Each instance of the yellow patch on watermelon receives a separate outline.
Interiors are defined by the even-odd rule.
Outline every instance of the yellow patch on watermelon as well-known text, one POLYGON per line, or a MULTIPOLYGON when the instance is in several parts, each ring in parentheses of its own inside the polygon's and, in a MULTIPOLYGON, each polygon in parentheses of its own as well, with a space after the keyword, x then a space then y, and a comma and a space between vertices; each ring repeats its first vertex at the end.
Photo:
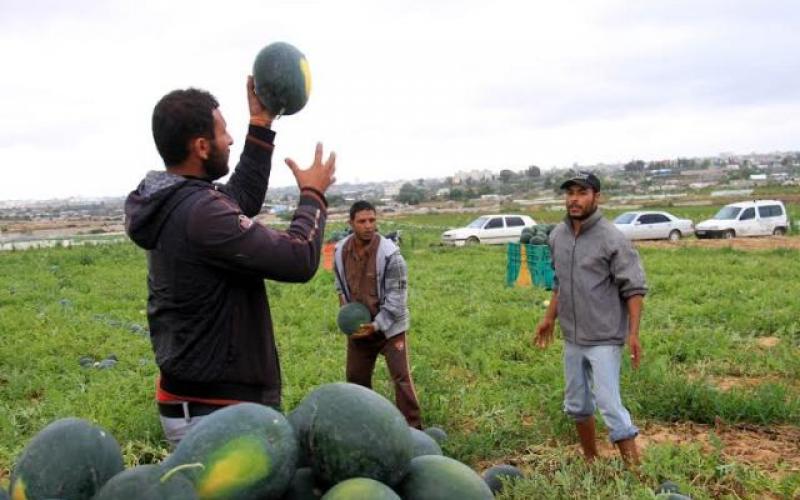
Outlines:
POLYGON ((197 485, 198 496, 203 499, 229 498, 232 492, 248 487, 266 477, 270 469, 270 460, 263 447, 263 440, 255 436, 243 436, 229 442, 210 455, 206 463, 206 468, 197 485))
POLYGON ((20 479, 20 480, 16 481, 13 488, 11 492, 11 500, 27 500, 26 489, 24 482, 20 479))
POLYGON ((310 95, 312 85, 310 67, 307 60, 305 58, 301 58, 299 62, 300 68, 302 73, 303 73, 305 85, 305 89, 306 97, 310 95))

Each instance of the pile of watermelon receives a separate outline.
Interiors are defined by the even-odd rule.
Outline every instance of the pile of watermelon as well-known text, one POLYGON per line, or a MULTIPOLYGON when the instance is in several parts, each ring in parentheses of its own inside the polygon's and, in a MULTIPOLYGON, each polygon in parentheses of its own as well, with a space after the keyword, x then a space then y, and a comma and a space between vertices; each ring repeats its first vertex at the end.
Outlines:
POLYGON ((547 245, 550 234, 556 225, 554 224, 539 224, 523 228, 520 237, 520 243, 535 245, 547 245))
POLYGON ((364 387, 346 383, 332 383, 315 388, 287 417, 272 408, 251 403, 242 403, 219 410, 205 417, 189 431, 172 453, 160 464, 125 468, 119 444, 107 431, 83 419, 69 418, 52 422, 31 440, 18 458, 11 476, 10 494, 13 499, 214 499, 339 499, 364 498, 387 499, 491 499, 499 484, 495 473, 483 478, 463 463, 443 455, 440 445, 447 435, 441 429, 432 427, 423 432, 409 427, 400 411, 384 397, 364 387))

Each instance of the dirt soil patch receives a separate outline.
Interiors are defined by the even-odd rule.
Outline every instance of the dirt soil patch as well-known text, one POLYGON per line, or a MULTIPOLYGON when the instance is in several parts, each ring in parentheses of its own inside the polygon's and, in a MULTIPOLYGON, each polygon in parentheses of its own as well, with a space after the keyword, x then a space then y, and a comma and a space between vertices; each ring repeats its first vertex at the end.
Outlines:
MULTIPOLYGON (((725 459, 742 464, 774 477, 779 478, 789 473, 800 472, 800 428, 786 425, 766 427, 747 424, 728 425, 718 421, 716 425, 706 425, 689 422, 671 424, 647 423, 636 440, 641 452, 654 445, 672 444, 681 446, 698 445, 704 453, 713 453, 716 449, 711 439, 712 431, 721 443, 721 453, 725 459)), ((544 445, 533 447, 519 455, 497 460, 481 462, 476 466, 481 472, 495 464, 508 463, 524 469, 525 465, 541 459, 540 457, 557 451, 557 446, 544 445)), ((609 459, 619 456, 616 448, 608 442, 605 436, 598 435, 598 450, 601 457, 609 459)), ((582 454, 579 444, 566 446, 567 454, 576 458, 582 454)))
POLYGON ((746 251, 769 250, 783 248, 796 250, 800 250, 800 238, 783 236, 768 236, 766 237, 734 238, 732 239, 687 239, 674 242, 665 240, 651 241, 639 241, 635 242, 635 246, 644 248, 675 249, 687 247, 694 248, 722 249, 729 248, 746 251))
POLYGON ((781 341, 781 339, 777 337, 761 337, 756 340, 756 344, 760 347, 765 348, 772 348, 778 345, 781 341))
MULTIPOLYGON (((746 424, 727 425, 719 422, 715 425, 706 425, 691 423, 665 424, 650 424, 646 425, 637 441, 643 450, 652 445, 666 444, 689 445, 700 445, 704 452, 714 452, 714 447, 710 439, 711 431, 715 432, 722 444, 721 453, 726 458, 769 474, 783 474, 793 472, 800 472, 800 428, 792 426, 779 426, 765 427, 746 424)), ((610 457, 616 455, 616 450, 606 440, 600 448, 601 455, 610 457)))

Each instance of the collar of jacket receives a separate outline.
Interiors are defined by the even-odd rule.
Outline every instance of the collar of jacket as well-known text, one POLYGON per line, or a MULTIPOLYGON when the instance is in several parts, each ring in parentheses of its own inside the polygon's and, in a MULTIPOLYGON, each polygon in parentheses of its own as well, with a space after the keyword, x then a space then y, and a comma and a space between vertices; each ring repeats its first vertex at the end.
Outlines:
MULTIPOLYGON (((593 226, 603 217, 599 206, 591 215, 582 222, 580 232, 582 233, 588 230, 593 226)), ((574 231, 572 225, 572 220, 567 212, 564 221, 567 227, 574 236, 574 231)))

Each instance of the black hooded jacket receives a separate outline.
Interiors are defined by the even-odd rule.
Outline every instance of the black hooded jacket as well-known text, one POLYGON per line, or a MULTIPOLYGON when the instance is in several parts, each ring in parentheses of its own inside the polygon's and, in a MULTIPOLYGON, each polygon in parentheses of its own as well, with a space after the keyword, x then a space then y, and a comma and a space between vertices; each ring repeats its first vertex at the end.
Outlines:
POLYGON ((251 219, 260 211, 266 192, 270 171, 274 134, 271 130, 251 125, 240 161, 227 184, 222 185, 203 180, 178 176, 164 171, 152 171, 126 199, 126 232, 136 244, 148 251, 148 318, 155 357, 161 373, 161 389, 180 397, 236 401, 251 401, 279 407, 281 389, 280 370, 264 279, 291 282, 305 282, 312 278, 318 266, 326 215, 326 202, 321 194, 313 190, 301 190, 300 202, 287 231, 272 230, 251 219))

